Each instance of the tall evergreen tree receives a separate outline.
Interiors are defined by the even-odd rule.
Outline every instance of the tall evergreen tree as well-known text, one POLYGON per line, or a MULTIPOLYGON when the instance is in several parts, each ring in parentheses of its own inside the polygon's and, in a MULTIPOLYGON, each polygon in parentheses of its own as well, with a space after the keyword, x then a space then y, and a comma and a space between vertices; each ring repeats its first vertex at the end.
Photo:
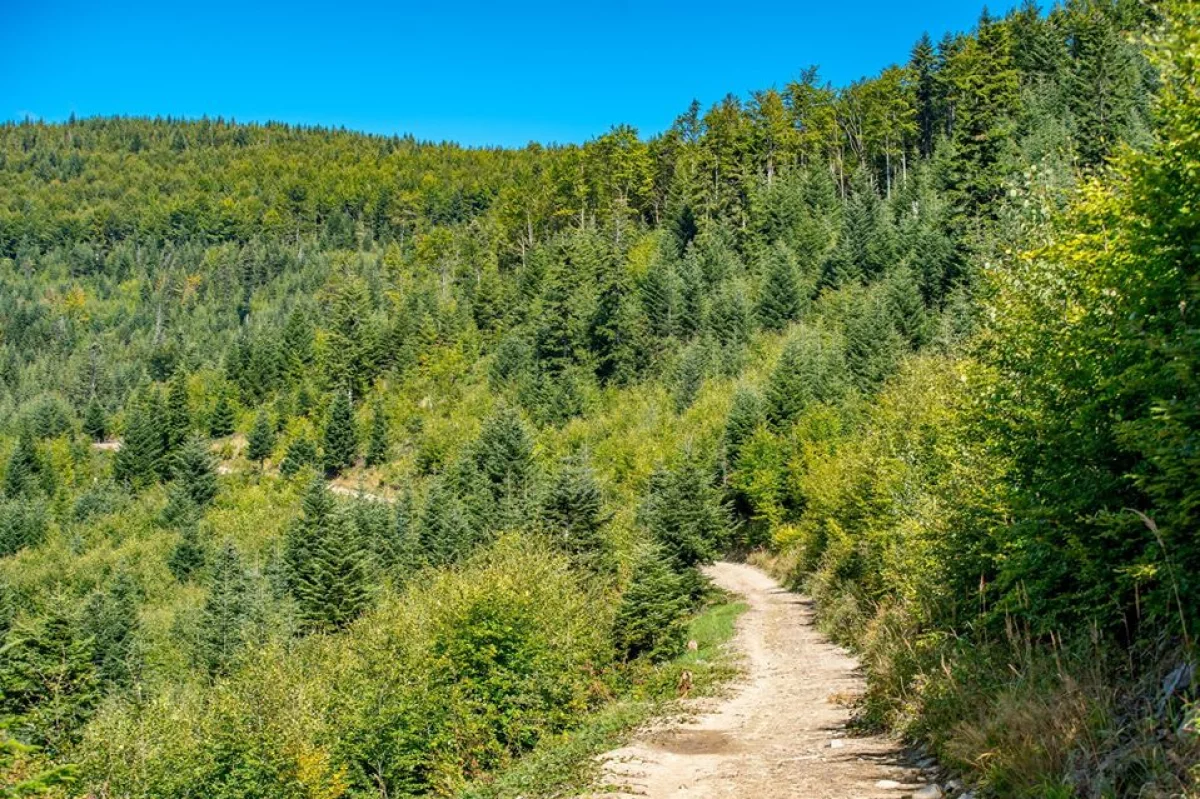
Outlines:
POLYGON ((802 300, 795 259, 790 249, 783 242, 778 242, 767 251, 763 266, 764 272, 762 285, 760 289, 757 311, 760 323, 767 330, 780 331, 799 316, 802 300))
POLYGON ((138 608, 137 601, 139 589, 128 571, 120 570, 106 589, 94 592, 86 605, 81 620, 83 634, 91 638, 91 652, 100 680, 113 685, 126 686, 131 682, 135 668, 135 641, 138 624, 138 608))
POLYGON ((125 429, 121 445, 114 460, 114 475, 118 480, 136 485, 146 484, 159 476, 161 465, 165 459, 165 434, 162 416, 155 416, 159 409, 154 399, 155 392, 147 386, 134 398, 127 409, 125 429))
POLYGON ((303 566, 296 576, 294 592, 305 627, 314 630, 336 630, 351 622, 365 610, 371 600, 370 559, 369 551, 349 511, 342 507, 335 507, 319 527, 303 566))
POLYGON ((533 458, 533 443, 527 428, 517 411, 504 406, 486 419, 478 437, 472 445, 471 460, 476 470, 483 478, 493 498, 498 501, 505 495, 526 495, 531 488, 535 473, 535 464, 533 458))
POLYGON ((202 508, 212 501, 216 494, 218 488, 216 467, 213 458, 203 440, 192 436, 174 455, 173 477, 185 490, 198 507, 202 508))
POLYGON ((873 289, 855 309, 846 326, 846 364, 856 386, 865 393, 874 392, 897 368, 906 343, 896 329, 894 323, 894 313, 884 289, 873 289))
POLYGON ((86 409, 82 427, 84 432, 95 442, 103 441, 106 437, 108 424, 103 407, 94 396, 89 402, 86 409))
POLYGON ((417 540, 419 541, 422 558, 431 565, 441 565, 453 562, 466 555, 477 542, 478 538, 471 524, 465 505, 450 481, 444 478, 436 481, 426 497, 418 524, 417 540))
POLYGON ((367 466, 377 466, 387 462, 390 445, 387 420, 381 403, 376 402, 372 409, 371 423, 365 460, 367 466))
POLYGON ((42 463, 32 434, 26 426, 18 436, 17 443, 8 461, 3 487, 3 493, 6 498, 12 499, 23 496, 37 487, 39 474, 42 470, 42 463))
POLYGON ((177 370, 169 384, 166 412, 166 424, 167 450, 171 451, 180 446, 187 440, 191 431, 191 415, 189 405, 186 374, 181 370, 177 370))
POLYGON ((179 582, 187 582, 204 566, 206 559, 205 549, 200 539, 199 525, 194 521, 183 524, 179 540, 168 558, 168 567, 179 582))
POLYGON ((257 414, 253 425, 247 439, 247 456, 250 460, 258 463, 261 469, 273 451, 275 443, 275 430, 266 411, 261 409, 257 414))
POLYGON ((622 595, 614 620, 613 639, 618 652, 627 659, 646 656, 654 660, 662 660, 675 656, 682 648, 686 631, 686 617, 692 603, 685 579, 666 564, 663 554, 652 550, 639 558, 631 583, 622 595))
POLYGON ((357 453, 358 440, 348 390, 337 390, 334 394, 328 413, 324 430, 323 465, 327 474, 336 475, 353 464, 357 453))
POLYGON ((805 329, 786 343, 782 354, 769 379, 765 393, 767 419, 780 430, 791 424, 808 405, 817 402, 834 402, 842 396, 847 386, 847 371, 842 343, 823 330, 805 329))
POLYGON ((222 391, 219 396, 210 418, 209 431, 211 436, 219 439, 233 434, 235 427, 235 417, 233 408, 226 392, 222 391))
POLYGON ((601 488, 591 468, 580 458, 571 458, 562 463, 545 499, 544 517, 547 528, 555 544, 579 562, 593 566, 600 565, 608 551, 608 543, 603 533, 611 515, 605 511, 601 488))
POLYGON ((212 565, 209 592, 204 604, 199 623, 198 658, 211 674, 220 674, 227 671, 248 641, 247 627, 252 611, 249 581, 236 548, 232 542, 226 542, 219 549, 212 565))
POLYGON ((638 519, 660 545, 666 558, 681 573, 710 562, 728 542, 731 525, 728 509, 712 479, 713 472, 709 464, 690 454, 686 454, 669 468, 659 468, 651 476, 645 498, 639 510, 638 519))

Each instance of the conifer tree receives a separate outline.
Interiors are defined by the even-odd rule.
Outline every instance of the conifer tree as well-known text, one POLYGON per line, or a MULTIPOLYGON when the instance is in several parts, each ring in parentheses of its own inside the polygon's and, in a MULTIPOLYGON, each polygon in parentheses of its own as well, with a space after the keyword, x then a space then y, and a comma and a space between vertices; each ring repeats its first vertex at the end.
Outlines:
POLYGON ((368 443, 365 460, 367 466, 379 466, 387 461, 390 444, 388 433, 387 420, 380 402, 376 402, 373 407, 368 443))
POLYGON ((547 528, 554 543, 578 562, 593 566, 600 565, 608 550, 608 542, 602 533, 611 516, 605 510, 600 486, 591 468, 579 458, 571 458, 562 463, 545 499, 544 517, 547 528))
POLYGON ((930 337, 930 325, 924 300, 912 269, 906 266, 900 266, 889 275, 887 283, 888 300, 895 329, 911 349, 919 349, 927 343, 930 337))
POLYGON ((126 424, 121 446, 114 459, 114 475, 117 480, 136 485, 143 485, 155 479, 165 458, 165 436, 161 417, 155 418, 157 403, 153 402, 153 389, 145 388, 132 401, 127 411, 126 424))
POLYGON ((209 433, 213 438, 222 438, 230 435, 234 432, 235 420, 234 411, 226 392, 222 391, 218 398, 210 419, 209 433))
POLYGON ((686 631, 686 617, 691 605, 691 598, 684 577, 668 566, 663 555, 655 550, 643 555, 635 568, 633 580, 623 594, 614 620, 613 639, 618 652, 626 659, 647 656, 654 660, 663 660, 673 656, 681 649, 686 631))
POLYGON ((725 476, 737 468, 741 447, 766 420, 763 399, 756 390, 740 385, 734 395, 733 402, 726 422, 721 444, 722 448, 722 470, 725 476))
POLYGON ((255 420, 247 439, 247 456, 250 460, 258 463, 261 471, 274 448, 275 442, 275 430, 266 411, 261 409, 256 416, 255 420))
POLYGON ((421 549, 420 532, 411 491, 404 491, 396 500, 392 528, 389 564, 396 573, 405 575, 420 568, 426 561, 421 549))
POLYGON ((91 653, 100 679, 109 684, 125 686, 132 681, 135 638, 138 625, 137 604, 138 588, 129 572, 120 570, 106 589, 94 592, 85 607, 81 622, 83 634, 91 638, 91 653))
POLYGON ((229 541, 218 550, 212 566, 209 592, 204 604, 199 622, 198 659, 213 674, 222 674, 228 669, 247 642, 246 626, 251 616, 252 607, 249 582, 236 547, 229 541))
POLYGON ((304 625, 313 630, 334 630, 343 627, 359 616, 368 606, 371 596, 369 552, 350 512, 345 507, 335 507, 319 527, 303 566, 297 575, 294 592, 304 625))
POLYGON ((659 468, 651 476, 646 496, 639 511, 639 522, 650 532, 661 547, 666 558, 681 573, 710 562, 728 541, 731 525, 728 509, 712 479, 712 470, 697 457, 686 455, 670 468, 659 468))
POLYGON ((204 547, 200 539, 199 525, 194 520, 182 525, 180 538, 168 558, 168 566, 173 575, 181 582, 187 582, 204 566, 206 558, 204 547))
POLYGON ((357 436, 348 390, 335 391, 327 416, 324 432, 323 465, 327 475, 336 475, 353 464, 357 451, 357 436))
POLYGON ((477 539, 464 504, 451 482, 443 478, 436 481, 426 497, 418 524, 417 538, 423 559, 431 565, 441 565, 454 562, 467 554, 475 544, 477 539))
POLYGON ((531 486, 535 473, 532 439, 519 414, 514 409, 503 407, 486 419, 478 437, 472 446, 471 460, 476 470, 483 478, 493 498, 498 501, 506 494, 524 495, 531 486))
POLYGON ((82 427, 84 432, 94 441, 102 441, 106 438, 107 430, 107 420, 103 408, 94 396, 89 402, 86 409, 82 427))
POLYGON ((768 250, 765 258, 763 284, 760 291, 757 311, 760 323, 765 330, 780 331, 799 316, 802 300, 794 255, 784 243, 778 242, 768 250))
POLYGON ((888 302, 889 298, 882 290, 874 289, 855 309, 846 326, 846 364, 855 384, 861 391, 869 393, 877 389, 896 369, 905 346, 905 342, 895 329, 893 311, 888 302))
POLYGON ((290 443, 287 448, 283 459, 280 464, 280 472, 287 477, 292 477, 306 467, 317 465, 318 455, 316 445, 306 435, 302 435, 290 443))
POLYGON ((190 434, 191 428, 191 418, 187 388, 187 381, 185 373, 178 369, 169 384, 166 412, 166 424, 167 450, 171 451, 180 446, 186 441, 190 434))
POLYGON ((705 340, 696 340, 687 345, 681 353, 674 377, 673 397, 676 413, 682 413, 691 406, 699 392, 709 372, 710 358, 709 348, 705 340))
POLYGON ((650 264, 649 268, 639 284, 640 299, 648 322, 650 335, 657 341, 662 342, 675 334, 678 299, 678 290, 675 272, 671 262, 660 257, 650 264))
POLYGON ((832 402, 841 397, 847 387, 847 371, 843 347, 839 341, 823 331, 811 329, 804 329, 786 343, 780 358, 769 379, 765 393, 767 418, 775 426, 782 429, 792 423, 807 406, 815 402, 832 402))
POLYGON ((13 499, 20 497, 33 490, 37 484, 37 478, 42 469, 41 462, 32 434, 26 425, 18 437, 17 443, 9 459, 5 473, 3 493, 6 498, 13 499))
POLYGON ((289 527, 286 534, 283 557, 288 573, 289 584, 294 590, 298 583, 299 577, 305 568, 314 543, 327 523, 334 506, 334 499, 321 475, 313 475, 302 500, 300 517, 289 527))
POLYGON ((188 494, 198 507, 203 508, 212 501, 218 491, 217 474, 213 458, 205 444, 201 439, 192 436, 174 455, 173 477, 188 494))

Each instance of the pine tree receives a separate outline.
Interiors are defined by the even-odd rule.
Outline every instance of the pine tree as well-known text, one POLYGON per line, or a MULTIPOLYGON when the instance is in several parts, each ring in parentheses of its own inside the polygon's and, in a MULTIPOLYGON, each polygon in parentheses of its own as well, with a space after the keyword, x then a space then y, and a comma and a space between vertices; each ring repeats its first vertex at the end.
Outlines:
POLYGON ((897 368, 906 344, 895 328, 888 296, 880 290, 873 290, 855 309, 846 326, 846 363, 855 384, 862 391, 868 393, 875 391, 897 368))
POLYGON ((287 477, 292 477, 306 467, 317 465, 318 455, 316 446, 306 435, 302 435, 290 443, 287 448, 283 459, 280 465, 280 472, 287 477))
POLYGON ((106 590, 94 592, 86 605, 81 621, 81 630, 92 640, 91 649, 98 676, 102 681, 113 685, 124 686, 129 684, 134 673, 135 639, 138 623, 137 599, 139 590, 128 571, 120 570, 106 590))
POLYGON ((372 410, 371 424, 365 461, 367 466, 379 466, 387 461, 390 444, 388 434, 387 420, 380 402, 376 402, 372 410))
POLYGON ((646 496, 639 511, 639 521, 662 547, 665 557, 681 573, 710 562, 728 541, 731 525, 728 509, 724 504, 719 489, 713 484, 711 468, 694 456, 686 455, 670 468, 659 468, 651 476, 646 496))
POLYGON ((472 526, 465 506, 451 482, 443 478, 435 482, 425 499, 418 525, 417 539, 420 544, 420 551, 424 560, 431 565, 441 565, 454 562, 469 553, 478 540, 472 526))
POLYGON ((760 323, 765 330, 780 331, 799 316, 802 300, 794 255, 784 243, 778 242, 768 250, 765 260, 763 284, 760 290, 757 311, 760 323))
POLYGON ((642 556, 635 569, 633 580, 623 594, 614 620, 613 639, 618 652, 627 659, 646 656, 654 660, 664 660, 677 654, 682 647, 686 630, 686 617, 691 605, 691 598, 684 578, 667 565, 663 555, 655 550, 642 556))
POLYGON ((328 413, 324 433, 323 467, 328 475, 336 475, 353 464, 357 451, 357 437, 348 390, 335 391, 328 413))
POLYGON ((525 495, 531 487, 535 472, 532 439, 522 419, 515 410, 506 407, 498 410, 486 419, 478 437, 472 446, 471 460, 478 473, 482 476, 493 498, 498 501, 505 495, 525 495))
POLYGON ((689 408, 697 396, 709 372, 710 358, 709 347, 706 341, 696 340, 687 345, 681 353, 674 375, 673 399, 676 413, 682 413, 689 408))
POLYGON ((220 438, 232 435, 235 428, 235 420, 234 411, 226 392, 222 391, 218 398, 210 419, 209 433, 213 438, 220 438))
POLYGON ((722 440, 722 471, 726 475, 736 469, 742 445, 747 441, 757 428, 765 422, 765 410, 762 398, 757 391, 741 385, 735 392, 732 405, 726 422, 722 440))
POLYGON ((609 546, 603 532, 611 516, 605 510, 600 486, 592 470, 581 459, 573 458, 563 462, 546 496, 544 511, 545 523, 554 543, 578 562, 593 566, 600 565, 608 552, 609 546))
POLYGON ((285 539, 283 558, 288 574, 289 584, 294 590, 297 585, 301 574, 307 567, 307 562, 315 542, 321 533, 321 529, 326 525, 334 506, 334 499, 321 475, 313 475, 302 500, 301 515, 288 528, 285 539))
POLYGON ((86 409, 82 427, 84 432, 94 441, 102 441, 106 438, 107 430, 107 420, 103 408, 94 396, 90 401, 86 409))
POLYGON ((183 444, 174 457, 173 475, 175 479, 187 492, 198 507, 202 508, 212 501, 218 490, 217 475, 214 461, 205 444, 201 439, 193 437, 183 444))
POLYGON ((170 452, 183 444, 190 435, 191 423, 186 375, 182 370, 178 370, 172 378, 169 385, 166 412, 167 448, 170 452))
POLYGON ((246 626, 251 616, 252 607, 249 582, 236 547, 227 541, 218 551, 213 563, 208 595, 205 601, 198 627, 198 659, 213 675, 226 672, 247 642, 246 626))
POLYGON ((776 427, 782 429, 791 424, 807 406, 816 402, 834 402, 842 396, 847 386, 847 370, 842 343, 820 330, 805 329, 786 343, 782 354, 768 381, 765 394, 767 419, 776 427))
POLYGON ((389 564, 397 574, 405 575, 417 570, 424 564, 425 558, 421 550, 420 533, 411 492, 405 490, 396 500, 393 520, 389 560, 389 564))
POLYGON ((297 576, 294 592, 305 627, 314 630, 334 630, 346 626, 365 610, 371 599, 369 552, 351 515, 346 508, 336 507, 319 527, 303 567, 297 576))
POLYGON ((903 266, 893 271, 888 277, 887 286, 888 300, 895 329, 911 349, 919 349, 927 343, 930 337, 930 326, 925 304, 915 275, 909 267, 903 266))
POLYGON ((187 582, 204 566, 206 558, 204 547, 200 539, 199 525, 193 521, 183 525, 180 538, 170 555, 168 559, 168 566, 173 575, 181 582, 187 582))
POLYGON ((676 328, 676 320, 678 301, 678 288, 674 269, 670 261, 660 257, 651 263, 639 286, 640 299, 648 322, 650 335, 659 342, 665 341, 674 335, 676 328))
POLYGON ((37 486, 37 476, 42 470, 40 458, 32 434, 26 425, 18 437, 17 443, 9 459, 3 485, 5 498, 13 499, 22 496, 31 491, 37 486))
POLYGON ((247 439, 247 457, 252 461, 258 462, 260 469, 264 467, 266 461, 270 456, 275 446, 275 430, 266 411, 260 410, 256 416, 255 420, 247 439))
POLYGON ((167 502, 162 511, 159 518, 162 525, 166 527, 181 528, 198 520, 202 512, 189 491, 181 481, 175 480, 168 487, 167 502))
POLYGON ((122 444, 114 460, 114 475, 117 480, 135 485, 143 485, 153 481, 158 474, 165 457, 165 437, 161 417, 155 418, 158 404, 153 401, 154 390, 146 387, 133 400, 127 410, 126 423, 122 444))

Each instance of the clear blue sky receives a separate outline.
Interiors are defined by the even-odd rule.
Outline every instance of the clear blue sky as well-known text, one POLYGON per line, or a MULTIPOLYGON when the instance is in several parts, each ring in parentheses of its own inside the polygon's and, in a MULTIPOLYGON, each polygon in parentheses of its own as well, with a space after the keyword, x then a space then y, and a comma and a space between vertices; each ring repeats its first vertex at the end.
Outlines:
MULTIPOLYGON (((912 43, 927 29, 936 41, 946 30, 966 30, 977 20, 983 3, 972 0, 797 2, 528 2, 396 3, 347 1, 322 5, 274 0, 154 0, 150 2, 54 2, 50 0, 0 0, 0 118, 63 120, 71 114, 209 116, 338 126, 379 133, 412 133, 420 139, 450 139, 473 145, 582 141, 626 122, 648 135, 664 129, 696 97, 706 106, 726 95, 786 83, 808 64, 819 64, 825 77, 840 85, 906 59, 912 43)), ((1016 0, 989 3, 992 13, 1004 13, 1016 0)))

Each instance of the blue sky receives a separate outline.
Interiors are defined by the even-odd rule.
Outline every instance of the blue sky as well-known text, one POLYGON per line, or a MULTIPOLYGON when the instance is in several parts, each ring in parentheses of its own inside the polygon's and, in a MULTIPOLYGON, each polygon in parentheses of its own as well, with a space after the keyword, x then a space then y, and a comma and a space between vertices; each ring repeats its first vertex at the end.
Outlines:
MULTIPOLYGON (((126 3, 0 0, 0 118, 63 120, 70 114, 212 116, 338 126, 379 133, 412 133, 422 139, 449 139, 472 145, 522 145, 528 142, 583 141, 624 122, 649 135, 666 128, 694 97, 706 105, 726 95, 786 83, 808 64, 820 64, 823 76, 840 85, 906 59, 912 44, 927 29, 936 40, 944 31, 970 29, 983 6, 974 0, 930 0, 912 4, 867 0, 831 2, 553 3, 423 3, 345 2, 323 5, 302 2, 162 0, 126 3)), ((992 13, 1004 13, 1016 0, 989 3, 992 13)))

